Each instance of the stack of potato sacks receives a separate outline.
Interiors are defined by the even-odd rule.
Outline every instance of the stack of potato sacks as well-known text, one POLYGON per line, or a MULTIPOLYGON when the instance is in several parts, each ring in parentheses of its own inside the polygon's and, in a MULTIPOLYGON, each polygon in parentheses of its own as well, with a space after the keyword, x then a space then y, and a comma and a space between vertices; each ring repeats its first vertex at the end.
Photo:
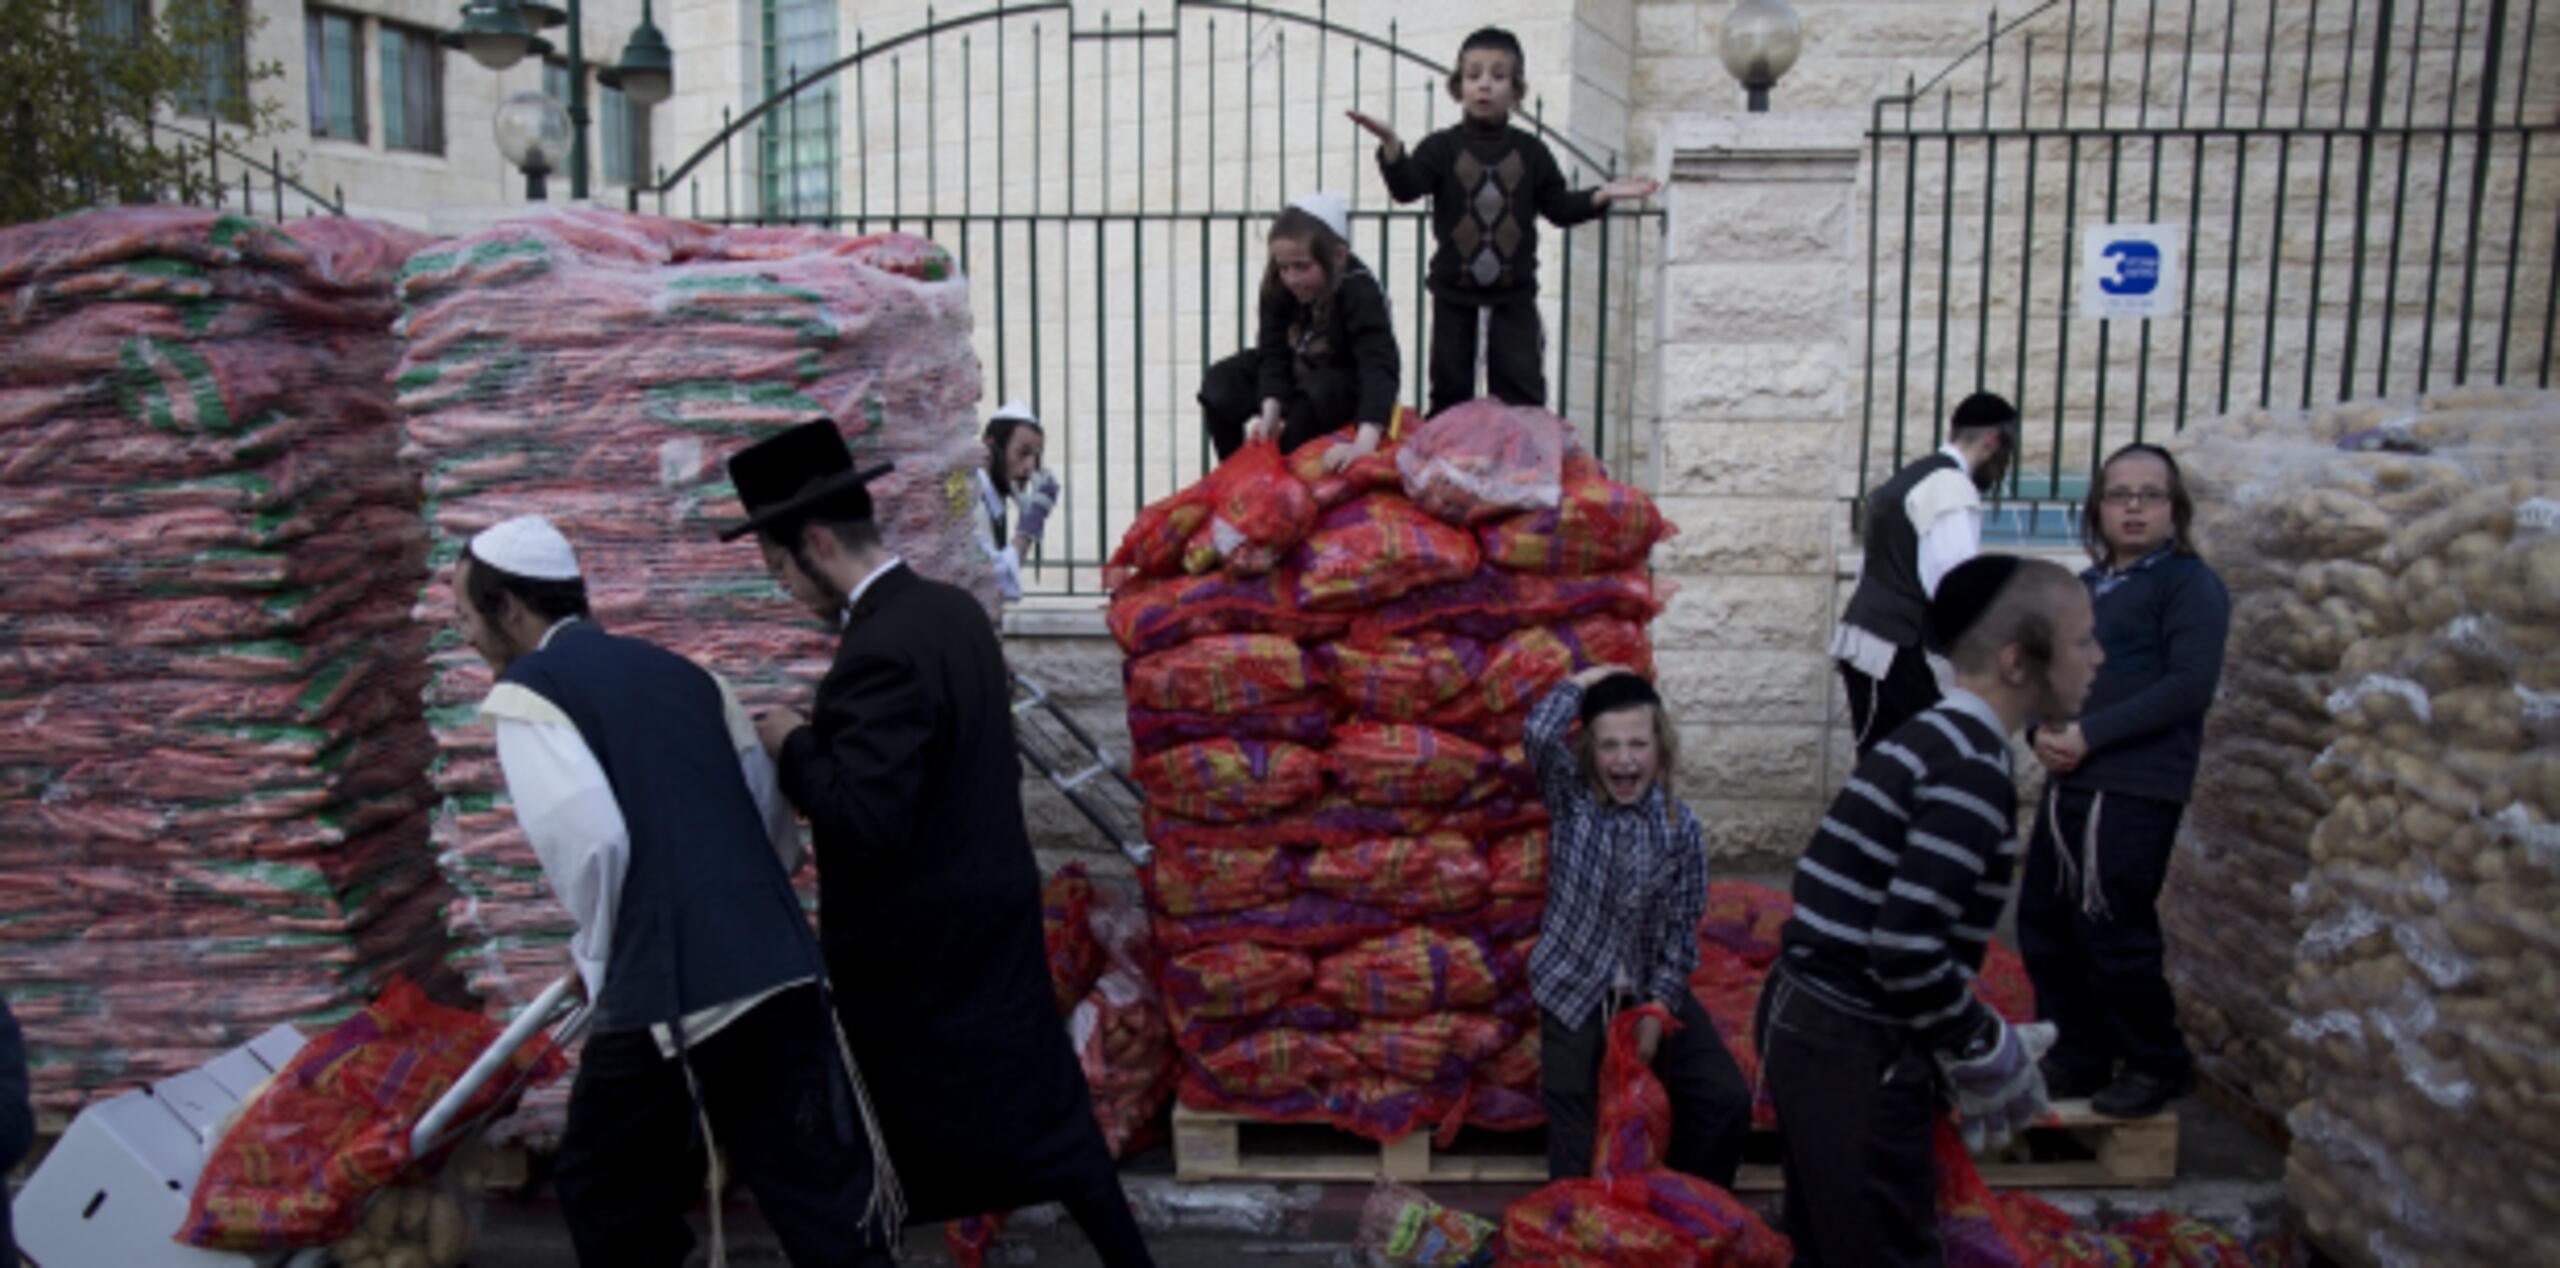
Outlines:
MULTIPOLYGON (((417 255, 403 272, 397 387, 410 456, 422 470, 438 575, 419 601, 419 616, 439 629, 426 696, 437 745, 435 845, 459 898, 448 916, 461 966, 494 1008, 521 1004, 564 971, 569 919, 553 898, 506 802, 490 729, 475 714, 491 683, 483 662, 452 632, 448 565, 473 532, 528 512, 551 517, 578 550, 595 616, 609 627, 685 654, 733 683, 749 710, 807 703, 833 652, 833 633, 769 579, 753 542, 719 543, 716 530, 743 517, 724 459, 752 442, 818 416, 838 423, 861 465, 890 460, 896 471, 870 486, 886 544, 921 571, 996 602, 992 569, 977 543, 969 472, 984 461, 975 412, 981 392, 964 285, 939 247, 904 234, 851 238, 809 228, 733 228, 583 209, 507 224, 417 255)), ((539 1136, 556 1126, 560 1090, 549 1090, 507 1129, 539 1136)))
POLYGON ((388 383, 396 270, 422 238, 356 221, 310 220, 280 228, 196 208, 115 208, 0 231, 0 889, 0 977, 29 1036, 35 1101, 67 1111, 92 1093, 183 1072, 279 1022, 329 1023, 397 972, 452 997, 439 914, 446 896, 427 848, 429 736, 419 707, 424 641, 409 612, 426 567, 415 476, 401 467, 388 383))
POLYGON ((1643 563, 1670 528, 1640 491, 1610 481, 1555 415, 1481 400, 1424 423, 1408 440, 1328 474, 1325 439, 1283 458, 1270 445, 1249 446, 1200 484, 1146 509, 1114 558, 1122 578, 1109 617, 1124 651, 1136 777, 1147 793, 1153 860, 1143 871, 1184 1071, 1184 1104, 1272 1119, 1322 1121, 1380 1140, 1469 1122, 1506 1129, 1537 1123, 1536 1013, 1524 982, 1545 899, 1545 813, 1521 745, 1524 717, 1546 690, 1578 668, 1604 661, 1651 668, 1643 626, 1660 608, 1643 563))
MULTIPOLYGON (((2560 1211, 2560 887, 2553 882, 2560 859, 2560 395, 2469 389, 2412 401, 2334 407, 2305 417, 2244 416, 2207 429, 2206 447, 2245 435, 2261 492, 2247 534, 2207 542, 2208 556, 2230 576, 2254 544, 2296 557, 2282 619, 2233 630, 2235 668, 2293 655, 2330 664, 2320 702, 2327 740, 2306 773, 2326 807, 2307 832, 2308 865, 2291 890, 2235 899, 2289 910, 2288 1030, 2304 1070, 2287 1181, 2322 1249, 2363 1264, 2510 1264, 2537 1261, 2560 1211)), ((2256 957, 2222 970, 2228 977, 2263 971, 2256 957)))

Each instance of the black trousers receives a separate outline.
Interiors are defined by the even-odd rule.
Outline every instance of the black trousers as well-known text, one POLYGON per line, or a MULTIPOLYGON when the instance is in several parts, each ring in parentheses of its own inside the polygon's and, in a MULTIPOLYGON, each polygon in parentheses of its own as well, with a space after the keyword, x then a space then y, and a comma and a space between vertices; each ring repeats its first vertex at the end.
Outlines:
POLYGON ((2056 1023, 2059 1038, 2048 1059, 2071 1072, 2102 1079, 2113 1076, 2115 1063, 2166 1079, 2181 1079, 2192 1071, 2193 1059, 2177 1026, 2175 1000, 2163 969, 2164 941, 2157 910, 2184 808, 2179 802, 2064 787, 2057 796, 2048 782, 2028 848, 2016 919, 2019 948, 2036 992, 2039 1017, 2056 1023), (2055 846, 2056 831, 2079 867, 2093 809, 2097 812, 2096 870, 2103 913, 2086 911, 2080 886, 2064 881, 2055 846))
MULTIPOLYGON (((1211 442, 1221 463, 1242 446, 1246 426, 1260 414, 1262 400, 1256 351, 1248 349, 1216 362, 1207 370, 1197 395, 1211 442)), ((1301 371, 1292 392, 1283 399, 1283 429, 1280 442, 1284 454, 1354 422, 1359 402, 1359 383, 1353 370, 1338 367, 1301 371)))
MULTIPOLYGON (((1676 1013, 1682 1029, 1662 1037, 1652 1066, 1668 1093, 1672 1111, 1672 1132, 1664 1160, 1666 1167, 1732 1189, 1749 1125, 1752 1095, 1734 1060, 1694 997, 1683 991, 1676 1013)), ((1551 1179, 1585 1178, 1592 1174, 1599 1078, 1607 1031, 1596 1010, 1582 1027, 1567 1026, 1554 1014, 1541 1009, 1542 1094, 1548 1117, 1548 1150, 1551 1179)))
POLYGON ((1845 659, 1837 662, 1847 696, 1858 754, 1863 755, 1913 717, 1938 703, 1942 695, 1923 651, 1914 645, 1898 648, 1885 679, 1872 679, 1845 659))
POLYGON ((1096 1148, 1087 1156, 1068 1192, 1059 1199, 1066 1212, 1088 1238, 1105 1268, 1152 1268, 1153 1261, 1119 1179, 1118 1173, 1097 1131, 1095 1135, 1096 1148))
MULTIPOLYGON (((874 1185, 871 1154, 838 1056, 838 1040, 816 984, 782 991, 690 1049, 689 1058, 712 1132, 796 1267, 889 1265, 885 1228, 858 1226, 874 1185)), ((593 1035, 584 1042, 556 1166, 555 1183, 579 1263, 590 1268, 678 1268, 696 1241, 684 1216, 704 1195, 708 1160, 682 1064, 661 1056, 653 1038, 644 1031, 593 1035)))
POLYGON ((1809 994, 1781 969, 1770 973, 1754 1028, 1781 1135, 1784 1229, 1795 1246, 1797 1268, 1889 1268, 1910 1265, 1932 1268, 1945 1262, 1935 1214, 1937 1178, 1931 1140, 1940 1101, 1935 1063, 1907 1030, 1844 1013, 1809 994))
POLYGON ((1429 412, 1433 415, 1475 398, 1479 314, 1490 314, 1484 336, 1485 394, 1510 404, 1544 406, 1546 402, 1543 369, 1543 332, 1534 296, 1481 306, 1434 298, 1428 367, 1429 412))

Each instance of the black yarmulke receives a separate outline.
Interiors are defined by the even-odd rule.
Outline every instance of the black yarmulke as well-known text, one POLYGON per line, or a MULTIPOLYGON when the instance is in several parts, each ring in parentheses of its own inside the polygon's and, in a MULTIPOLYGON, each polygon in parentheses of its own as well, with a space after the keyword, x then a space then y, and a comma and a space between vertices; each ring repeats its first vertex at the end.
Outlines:
POLYGON ((2016 422, 2019 417, 2017 410, 2004 398, 1991 392, 1977 392, 1967 397, 1958 405, 1951 418, 1951 430, 2002 426, 2016 422))
POLYGON ((1585 690, 1579 708, 1579 719, 1586 725, 1603 714, 1638 705, 1661 705, 1661 699, 1652 683, 1641 676, 1633 673, 1618 673, 1602 679, 1585 690))
POLYGON ((1936 649, 1948 654, 1998 598, 2022 563, 2019 557, 2003 554, 1981 554, 1949 571, 1940 582, 1929 608, 1930 629, 1936 649))
POLYGON ((1481 49, 1493 49, 1508 52, 1514 61, 1514 79, 1525 77, 1525 56, 1522 46, 1514 34, 1504 28, 1489 26, 1473 31, 1462 44, 1461 58, 1466 52, 1481 49))

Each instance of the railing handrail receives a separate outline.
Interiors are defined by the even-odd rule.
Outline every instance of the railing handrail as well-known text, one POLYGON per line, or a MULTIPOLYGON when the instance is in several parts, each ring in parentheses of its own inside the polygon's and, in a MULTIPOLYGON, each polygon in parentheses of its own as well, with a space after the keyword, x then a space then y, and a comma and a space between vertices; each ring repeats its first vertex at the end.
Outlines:
POLYGON ((265 173, 276 187, 290 187, 311 203, 327 209, 331 215, 345 216, 342 191, 335 197, 321 194, 282 170, 280 153, 271 151, 272 159, 263 161, 220 139, 217 127, 209 135, 194 133, 175 121, 154 120, 152 124, 153 131, 164 129, 183 139, 230 154, 248 168, 265 173))

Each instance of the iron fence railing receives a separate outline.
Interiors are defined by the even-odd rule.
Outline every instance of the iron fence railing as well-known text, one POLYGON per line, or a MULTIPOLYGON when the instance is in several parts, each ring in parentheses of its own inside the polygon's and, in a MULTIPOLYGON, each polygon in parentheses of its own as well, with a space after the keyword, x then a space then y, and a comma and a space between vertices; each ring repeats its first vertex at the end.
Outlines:
POLYGON ((2560 24, 2540 24, 2537 0, 2046 0, 2009 22, 1992 15, 1984 39, 1934 77, 1875 103, 1869 132, 1868 323, 1858 490, 1938 443, 1952 400, 1979 388, 2010 394, 2028 420, 2027 441, 2007 487, 2018 532, 2053 532, 2108 449, 2236 408, 2291 408, 2469 382, 2551 383, 2559 276, 2560 24), (2179 316, 2133 322, 2082 320, 2074 293, 2080 225, 2129 221, 2179 225, 2187 247, 2179 316))
MULTIPOLYGON (((1080 28, 1068 3, 1046 0, 939 18, 884 41, 855 32, 852 52, 824 67, 789 74, 786 88, 743 112, 723 112, 721 129, 683 161, 631 195, 631 206, 715 222, 823 223, 853 232, 918 232, 948 248, 969 280, 988 401, 1025 396, 1048 425, 1050 462, 1067 480, 1046 548, 1025 570, 1030 591, 1078 594, 1099 588, 1099 568, 1138 507, 1195 479, 1211 461, 1192 395, 1207 364, 1251 343, 1263 254, 1260 228, 1292 195, 1321 187, 1352 197, 1352 245, 1387 289, 1407 364, 1404 399, 1420 403, 1429 335, 1424 270, 1431 248, 1428 210, 1389 203, 1365 138, 1342 115, 1357 107, 1386 118, 1411 143, 1442 124, 1447 66, 1401 47, 1396 25, 1379 37, 1331 21, 1328 3, 1311 16, 1238 0, 1174 0, 1169 17, 1122 23, 1106 12, 1080 28), (764 153, 802 154, 807 129, 820 129, 844 175, 826 215, 788 215, 760 204, 757 164, 764 153), (804 106, 833 87, 831 109, 804 106)), ((1626 209, 1543 244, 1550 400, 1605 454, 1627 446, 1640 359, 1633 280, 1659 260, 1661 212, 1626 209)), ((1584 145, 1546 122, 1542 102, 1520 124, 1543 136, 1578 185, 1614 177, 1619 156, 1584 145)))

